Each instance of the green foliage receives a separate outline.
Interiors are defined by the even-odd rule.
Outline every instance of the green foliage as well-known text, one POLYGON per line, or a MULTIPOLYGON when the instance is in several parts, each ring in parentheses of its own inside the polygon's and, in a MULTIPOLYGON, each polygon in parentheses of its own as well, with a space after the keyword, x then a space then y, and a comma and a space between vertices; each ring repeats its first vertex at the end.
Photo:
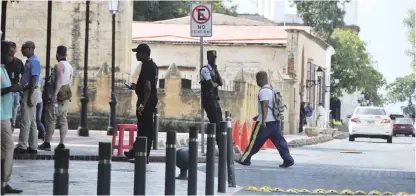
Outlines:
POLYGON ((388 93, 387 94, 387 101, 390 103, 402 102, 411 100, 411 97, 414 92, 415 79, 415 75, 413 74, 409 74, 409 75, 402 77, 397 77, 394 82, 388 85, 387 88, 388 93))
POLYGON ((293 0, 293 3, 296 4, 298 14, 303 20, 306 25, 312 27, 314 32, 323 39, 328 40, 335 28, 339 28, 344 26, 344 19, 345 11, 340 7, 349 1, 339 1, 341 0, 333 1, 313 1, 297 0, 293 0))
MULTIPOLYGON (((134 5, 133 18, 134 21, 153 21, 164 20, 182 17, 189 16, 192 3, 208 3, 212 4, 213 12, 236 16, 237 5, 232 5, 229 7, 224 6, 223 1, 210 1, 204 0, 206 1, 134 1, 134 5)), ((226 1, 231 2, 231 0, 226 1)))
POLYGON ((356 92, 358 89, 364 91, 368 96, 370 101, 371 101, 375 104, 382 104, 382 100, 376 90, 386 84, 386 81, 382 74, 369 65, 371 60, 367 51, 366 50, 366 44, 359 39, 358 35, 350 30, 338 29, 338 28, 333 31, 330 41, 330 44, 335 48, 336 52, 332 57, 332 64, 331 69, 333 73, 331 84, 331 97, 338 97, 342 96, 343 91, 350 93, 356 92), (340 79, 339 83, 336 86, 333 81, 335 78, 340 79))
POLYGON ((411 118, 415 118, 415 105, 411 104, 413 105, 403 106, 401 108, 404 114, 410 116, 411 118))
POLYGON ((416 23, 416 19, 415 10, 410 10, 408 15, 410 15, 404 21, 405 26, 408 28, 408 39, 412 46, 411 50, 409 52, 408 50, 408 55, 412 57, 412 66, 415 71, 416 69, 416 28, 415 30, 416 23))

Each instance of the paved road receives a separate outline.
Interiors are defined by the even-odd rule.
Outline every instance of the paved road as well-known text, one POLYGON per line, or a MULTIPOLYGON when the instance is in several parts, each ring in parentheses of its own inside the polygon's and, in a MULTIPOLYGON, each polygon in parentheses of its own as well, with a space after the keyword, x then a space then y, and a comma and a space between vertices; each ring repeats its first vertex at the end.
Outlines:
MULTIPOLYGON (((252 186, 269 186, 273 188, 281 188, 285 190, 290 188, 314 190, 320 188, 327 189, 334 189, 340 191, 346 189, 350 189, 354 191, 361 190, 368 192, 372 190, 378 190, 382 192, 389 191, 394 193, 401 192, 415 193, 415 151, 414 138, 408 137, 395 137, 392 144, 387 144, 386 140, 372 139, 357 139, 355 143, 347 140, 336 140, 321 144, 292 149, 291 152, 295 159, 296 165, 288 169, 279 169, 278 166, 281 162, 280 158, 276 152, 270 150, 257 155, 253 158, 251 166, 245 166, 237 165, 235 170, 238 184, 243 187, 252 186)), ((249 192, 242 190, 236 194, 253 194, 253 192, 249 192)))

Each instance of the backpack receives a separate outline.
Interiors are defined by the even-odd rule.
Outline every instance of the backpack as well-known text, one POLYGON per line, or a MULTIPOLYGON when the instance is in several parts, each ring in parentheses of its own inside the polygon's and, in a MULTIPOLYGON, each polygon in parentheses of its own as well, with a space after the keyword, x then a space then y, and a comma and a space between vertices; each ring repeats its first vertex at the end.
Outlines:
POLYGON ((272 87, 271 86, 269 87, 262 87, 262 89, 266 88, 274 92, 274 102, 273 107, 268 106, 272 111, 273 115, 276 120, 280 120, 282 121, 284 120, 284 116, 283 113, 287 107, 284 103, 283 105, 283 99, 280 93, 272 87))

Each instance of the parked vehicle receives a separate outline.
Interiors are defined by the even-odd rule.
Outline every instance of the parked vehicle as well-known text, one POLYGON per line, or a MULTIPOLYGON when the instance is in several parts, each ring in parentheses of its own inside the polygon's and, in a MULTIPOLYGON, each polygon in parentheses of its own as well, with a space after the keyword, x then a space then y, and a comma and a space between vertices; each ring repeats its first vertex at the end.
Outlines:
POLYGON ((349 121, 348 127, 349 133, 349 141, 355 141, 355 138, 375 138, 386 139, 388 143, 392 143, 393 133, 393 123, 391 118, 387 114, 384 108, 380 107, 364 106, 362 107, 357 107, 354 111, 353 115, 348 115, 349 121))
POLYGON ((415 129, 413 123, 413 119, 409 118, 395 118, 397 119, 393 120, 393 135, 395 136, 398 134, 403 134, 406 136, 412 135, 412 137, 415 137, 415 129))

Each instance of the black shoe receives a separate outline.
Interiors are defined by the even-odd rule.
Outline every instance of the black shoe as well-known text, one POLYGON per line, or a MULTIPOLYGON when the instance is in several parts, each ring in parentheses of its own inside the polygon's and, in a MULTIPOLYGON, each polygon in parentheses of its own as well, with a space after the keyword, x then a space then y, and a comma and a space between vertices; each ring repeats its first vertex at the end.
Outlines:
POLYGON ((24 154, 28 153, 27 150, 23 149, 17 147, 17 148, 14 149, 14 154, 24 154))
MULTIPOLYGON (((129 159, 130 164, 131 163, 135 163, 135 159, 133 158, 134 159, 129 159)), ((147 164, 149 164, 149 160, 147 158, 147 164)))
POLYGON ((37 154, 38 152, 38 151, 29 147, 27 149, 27 153, 32 154, 37 154))
POLYGON ((10 185, 6 185, 5 188, 5 193, 9 193, 14 194, 22 193, 24 191, 17 189, 13 189, 10 185))
POLYGON ((41 150, 47 151, 51 151, 51 146, 49 142, 43 142, 42 144, 38 146, 38 149, 41 150))
POLYGON ((247 163, 240 161, 242 160, 236 160, 236 162, 242 165, 246 166, 250 166, 251 164, 252 163, 248 163, 246 162, 247 163))
POLYGON ((289 168, 289 167, 294 165, 294 162, 289 162, 291 163, 284 162, 284 163, 279 165, 280 168, 289 168))
POLYGON ((41 133, 38 134, 38 139, 43 140, 44 140, 44 135, 41 133))
POLYGON ((127 158, 132 159, 134 158, 134 151, 130 150, 131 151, 124 151, 124 154, 127 158))
POLYGON ((58 149, 65 149, 65 145, 61 143, 55 148, 58 149))

